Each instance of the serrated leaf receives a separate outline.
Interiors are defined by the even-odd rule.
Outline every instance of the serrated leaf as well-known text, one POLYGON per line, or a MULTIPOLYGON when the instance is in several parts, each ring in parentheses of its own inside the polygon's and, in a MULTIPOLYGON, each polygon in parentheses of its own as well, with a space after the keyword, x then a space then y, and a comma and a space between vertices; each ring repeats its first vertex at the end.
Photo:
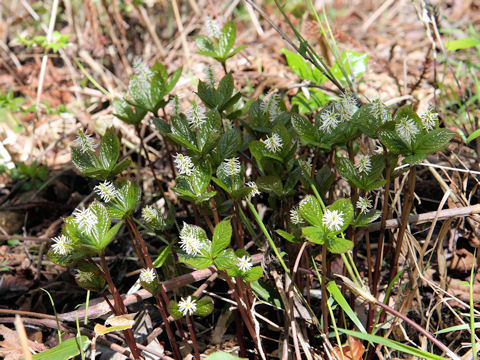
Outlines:
POLYGON ((213 263, 212 259, 206 257, 201 255, 196 255, 198 256, 193 257, 186 255, 180 255, 179 253, 179 260, 184 263, 189 265, 197 269, 204 269, 212 265, 213 265, 213 263))
POLYGON ((94 154, 90 152, 83 152, 78 148, 72 148, 71 153, 72 161, 77 168, 83 173, 91 171, 95 171, 97 168, 97 163, 96 165, 97 160, 94 154))
POLYGON ((213 301, 209 296, 205 296, 198 300, 197 301, 196 305, 197 307, 194 313, 194 314, 200 316, 204 316, 208 315, 213 311, 214 307, 213 301))
POLYGON ((357 187, 362 188, 362 184, 360 176, 358 171, 355 167, 354 165, 349 159, 341 157, 342 158, 337 158, 336 162, 336 166, 338 171, 341 176, 347 180, 352 184, 357 187))
POLYGON ((327 249, 329 252, 339 254, 344 253, 352 249, 354 245, 352 241, 345 239, 333 236, 333 237, 329 236, 327 237, 326 238, 326 245, 327 249))
POLYGON ((301 228, 303 237, 304 237, 309 241, 318 244, 324 244, 325 242, 325 238, 324 231, 321 227, 313 226, 307 226, 309 227, 305 227, 301 228))
POLYGON ((436 129, 428 132, 424 135, 418 138, 414 147, 415 153, 421 153, 430 154, 442 150, 448 146, 450 141, 454 135, 454 133, 447 129, 436 129))
POLYGON ((323 224, 322 220, 323 212, 321 206, 319 202, 315 197, 311 195, 307 195, 299 204, 299 211, 302 216, 309 224, 321 227, 323 224))
POLYGON ((180 310, 177 302, 175 301, 170 301, 167 306, 167 310, 172 317, 177 320, 183 317, 183 313, 180 310))
POLYGON ((229 220, 225 220, 217 224, 215 227, 212 239, 212 245, 211 254, 214 258, 218 256, 223 250, 227 248, 230 244, 232 233, 232 227, 229 220))
POLYGON ((216 103, 217 106, 220 107, 224 105, 230 98, 232 95, 234 88, 234 81, 233 77, 231 73, 229 73, 223 77, 220 81, 215 95, 216 103))
POLYGON ((217 147, 215 150, 215 156, 216 164, 214 165, 219 165, 224 159, 234 157, 241 145, 242 141, 241 137, 237 129, 231 129, 223 134, 218 142, 217 147))
POLYGON ((362 227, 367 225, 374 221, 380 217, 383 211, 379 210, 372 209, 364 213, 360 213, 355 220, 353 224, 354 227, 362 227))
POLYGON ((225 57, 233 47, 236 39, 236 31, 235 26, 231 20, 224 25, 219 38, 219 50, 220 56, 225 57))
POLYGON ((215 45, 212 40, 209 37, 201 35, 195 37, 195 42, 197 46, 201 52, 214 53, 212 54, 216 55, 217 50, 215 45))
POLYGON ((317 137, 315 136, 316 132, 314 127, 310 120, 296 113, 291 113, 291 122, 293 127, 296 132, 302 139, 308 142, 315 141, 317 137))
POLYGON ((418 153, 405 157, 402 161, 402 163, 406 164, 415 165, 420 163, 426 159, 427 155, 424 153, 418 153))
POLYGON ((259 189, 264 192, 271 193, 272 193, 278 196, 282 196, 283 194, 283 187, 281 179, 277 176, 262 176, 257 178, 256 183, 259 189))
POLYGON ((100 163, 104 169, 108 170, 112 170, 119 156, 120 150, 120 146, 118 138, 114 132, 113 128, 108 128, 105 133, 105 134, 102 138, 100 145, 99 152, 99 159, 100 163))
POLYGON ((262 277, 263 275, 263 270, 261 266, 254 266, 248 270, 243 274, 242 275, 243 280, 249 282, 256 281, 262 277))
POLYGON ((224 270, 229 269, 235 266, 237 259, 233 250, 234 249, 226 249, 218 255, 216 257, 214 261, 215 264, 219 270, 224 270))
POLYGON ((409 145, 404 142, 395 132, 391 131, 379 131, 378 137, 382 144, 386 146, 388 150, 396 154, 410 154, 410 149, 409 145))

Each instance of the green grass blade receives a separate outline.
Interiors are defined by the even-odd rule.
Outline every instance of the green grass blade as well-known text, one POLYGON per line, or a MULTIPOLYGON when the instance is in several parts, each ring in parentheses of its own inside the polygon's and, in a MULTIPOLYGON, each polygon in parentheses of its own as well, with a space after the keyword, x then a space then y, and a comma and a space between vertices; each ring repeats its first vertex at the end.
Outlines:
POLYGON ((364 340, 374 343, 379 344, 398 351, 425 359, 438 360, 444 360, 447 358, 434 354, 430 353, 396 341, 386 338, 379 336, 373 335, 366 333, 344 329, 340 329, 338 330, 344 333, 358 338, 364 340))
POLYGON ((361 322, 342 294, 336 283, 333 281, 329 281, 326 286, 330 294, 334 297, 335 301, 339 304, 342 309, 353 322, 362 333, 367 333, 361 322))

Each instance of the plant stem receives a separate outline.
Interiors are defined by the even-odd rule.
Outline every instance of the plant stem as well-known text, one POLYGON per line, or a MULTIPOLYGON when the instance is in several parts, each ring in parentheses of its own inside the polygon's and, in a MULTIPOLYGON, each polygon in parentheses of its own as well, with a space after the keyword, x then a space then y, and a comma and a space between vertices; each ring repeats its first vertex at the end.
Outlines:
POLYGON ((328 321, 327 298, 327 293, 326 286, 327 278, 326 280, 327 274, 327 249, 325 243, 322 247, 322 271, 321 278, 322 276, 321 287, 321 304, 323 320, 323 330, 325 334, 328 334, 328 321))
POLYGON ((191 315, 187 315, 186 319, 190 334, 192 341, 193 349, 194 347, 195 360, 200 360, 200 355, 197 342, 196 333, 194 328, 193 319, 191 315))
MULTIPOLYGON (((104 255, 100 254, 100 258, 103 270, 105 275, 105 279, 114 298, 114 304, 113 306, 115 316, 127 314, 127 310, 124 304, 121 296, 114 284, 104 255)), ((132 329, 130 328, 122 331, 125 337, 125 341, 126 341, 135 359, 141 359, 142 357, 141 353, 136 344, 132 329)))
MULTIPOLYGON (((168 298, 163 288, 160 284, 159 290, 161 297, 157 294, 155 296, 162 318, 164 322, 168 337, 174 353, 177 359, 182 359, 180 351, 170 324, 166 310, 166 305, 168 302, 168 298), (165 304, 162 299, 162 297, 165 301, 165 304)), ((156 270, 150 257, 147 249, 146 244, 141 235, 135 223, 131 217, 128 217, 126 220, 127 225, 130 229, 134 237, 132 241, 137 241, 140 245, 143 255, 146 264, 149 269, 154 269, 156 274, 156 270)), ((157 276, 158 279, 158 273, 157 276)))

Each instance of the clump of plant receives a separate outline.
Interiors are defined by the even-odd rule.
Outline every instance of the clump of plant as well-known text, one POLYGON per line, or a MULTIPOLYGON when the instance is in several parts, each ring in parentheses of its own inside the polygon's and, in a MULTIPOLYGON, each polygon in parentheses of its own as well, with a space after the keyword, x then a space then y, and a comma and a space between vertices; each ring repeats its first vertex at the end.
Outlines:
MULTIPOLYGON (((78 267, 77 281, 80 286, 102 294, 116 316, 126 315, 127 310, 111 276, 105 254, 122 227, 126 227, 141 270, 139 282, 155 297, 175 359, 181 358, 176 335, 170 323, 174 320, 180 337, 185 338, 180 319, 186 319, 196 358, 200 358, 192 316, 208 316, 214 309, 213 299, 183 288, 183 294, 170 299, 163 286, 162 267, 168 256, 172 257, 179 272, 209 268, 226 283, 235 306, 235 322, 241 356, 246 356, 245 327, 254 345, 257 357, 267 358, 254 308, 259 299, 269 299, 265 275, 271 275, 258 264, 261 256, 255 253, 271 249, 282 268, 289 294, 295 294, 311 316, 313 324, 326 335, 330 330, 329 315, 331 311, 327 283, 332 276, 328 261, 333 256, 341 256, 348 277, 338 277, 355 293, 375 304, 380 266, 368 258, 374 277, 369 289, 363 282, 354 263, 358 230, 381 216, 381 227, 384 232, 390 202, 385 194, 382 210, 373 208, 371 200, 381 188, 388 195, 392 179, 402 173, 394 170, 400 160, 408 166, 408 176, 395 252, 392 259, 391 280, 395 274, 398 258, 412 205, 415 180, 415 166, 429 155, 445 148, 453 135, 450 131, 440 128, 437 115, 432 111, 418 115, 408 106, 397 109, 394 114, 380 100, 363 104, 351 93, 344 91, 337 97, 301 113, 296 106, 289 110, 280 95, 272 93, 243 103, 241 93, 236 90, 232 74, 226 72, 226 60, 242 48, 234 49, 235 27, 228 22, 222 31, 209 37, 198 37, 196 41, 201 53, 220 61, 226 73, 218 82, 213 75, 198 83, 197 98, 186 112, 181 109, 178 98, 171 93, 181 74, 181 68, 169 75, 163 65, 156 63, 151 69, 142 62, 137 63, 126 94, 114 102, 115 116, 136 128, 141 142, 140 147, 156 180, 156 189, 165 200, 168 214, 149 204, 141 209, 142 227, 139 226, 141 195, 135 181, 120 176, 130 166, 130 159, 120 157, 120 142, 113 128, 107 129, 98 146, 93 136, 80 132, 72 151, 72 160, 83 175, 99 181, 94 190, 98 198, 85 208, 78 208, 65 220, 61 235, 54 239, 48 255, 57 264, 78 267), (162 137, 175 184, 172 189, 181 202, 174 203, 167 198, 138 128, 148 115, 153 116, 153 122, 162 137), (323 328, 316 318, 303 275, 299 275, 299 266, 310 275, 312 266, 321 284, 321 309, 323 328), (145 238, 146 232, 169 239, 155 261, 151 257, 145 238), (268 219, 260 217, 257 210, 259 201, 267 204, 274 212, 268 219), (349 193, 339 195, 335 188, 341 177, 349 184, 349 193), (310 259, 305 251, 308 246, 315 255, 321 255, 321 270, 317 269, 315 259, 310 259), (180 207, 189 215, 181 219, 175 216, 180 207), (113 305, 105 294, 106 290, 113 296, 113 305), (373 144, 379 145, 381 151, 375 152, 373 144)), ((134 357, 141 358, 130 327, 122 331, 134 357)), ((297 60, 298 64, 317 78, 322 74, 297 60)), ((382 257, 383 241, 381 237, 377 259, 382 257)))

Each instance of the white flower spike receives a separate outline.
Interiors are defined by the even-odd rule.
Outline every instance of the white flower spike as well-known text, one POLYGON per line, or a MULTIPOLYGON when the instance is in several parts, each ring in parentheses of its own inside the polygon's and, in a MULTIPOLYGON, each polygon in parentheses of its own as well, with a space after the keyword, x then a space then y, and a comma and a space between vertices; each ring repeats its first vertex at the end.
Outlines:
POLYGON ((86 232, 87 234, 91 234, 94 228, 97 223, 97 219, 95 215, 89 208, 85 209, 76 208, 72 214, 79 226, 79 228, 86 232))
POLYGON ((187 111, 186 116, 191 128, 194 129, 198 129, 201 125, 205 123, 206 121, 205 109, 200 105, 198 105, 194 102, 192 107, 191 109, 187 111))
POLYGON ((211 37, 218 38, 220 37, 220 28, 218 23, 216 20, 209 17, 208 16, 205 20, 205 27, 209 36, 211 37))
POLYGON ((246 255, 239 258, 238 259, 236 264, 242 273, 246 273, 248 270, 252 268, 252 260, 250 256, 249 256, 246 255))
POLYGON ((201 252, 202 246, 199 236, 199 229, 197 226, 188 224, 184 222, 182 230, 180 232, 180 246, 187 254, 191 256, 195 256, 201 252))
POLYGON ((177 153, 174 157, 174 162, 178 172, 181 175, 191 176, 193 173, 194 169, 194 165, 191 158, 189 156, 181 154, 182 153, 177 153))
POLYGON ((152 268, 148 269, 142 269, 140 275, 140 280, 145 283, 150 284, 154 283, 156 279, 156 274, 154 269, 152 268))
POLYGON ((75 141, 75 142, 79 147, 81 152, 83 153, 90 152, 88 151, 94 152, 97 146, 93 139, 93 135, 91 134, 90 134, 83 133, 78 135, 75 141))
POLYGON ((185 317, 187 315, 192 315, 197 309, 197 301, 195 300, 190 296, 189 296, 185 299, 182 297, 180 302, 178 304, 179 309, 185 317))
POLYGON ((283 143, 282 139, 281 138, 277 133, 273 133, 271 137, 267 137, 264 141, 266 148, 273 153, 276 153, 282 149, 283 143))
POLYGON ((151 205, 146 205, 142 210, 142 218, 146 223, 150 223, 156 219, 158 215, 158 210, 151 205))
POLYGON ((260 106, 262 112, 267 113, 269 116, 269 120, 272 121, 280 114, 279 99, 279 98, 278 94, 272 94, 266 96, 260 106))
POLYGON ((355 164, 355 166, 361 175, 363 173, 368 174, 371 170, 371 160, 369 155, 360 155, 357 160, 355 164))
POLYGON ((297 225, 301 224, 303 223, 303 219, 298 208, 299 207, 293 207, 290 211, 290 220, 292 224, 297 225))
POLYGON ((320 130, 328 134, 329 133, 336 128, 340 121, 336 114, 330 110, 326 110, 320 115, 320 119, 321 123, 319 127, 320 130))
POLYGON ((239 159, 240 158, 235 157, 231 157, 233 158, 225 159, 221 166, 226 175, 230 176, 234 176, 239 174, 241 170, 241 165, 239 159))
POLYGON ((412 119, 407 118, 403 118, 395 127, 395 130, 402 139, 408 143, 411 143, 415 135, 419 134, 419 130, 412 119))
POLYGON ((101 183, 94 188, 94 191, 99 195, 102 200, 108 203, 109 202, 116 198, 117 194, 117 191, 112 183, 107 181, 103 181, 105 182, 101 183))
POLYGON ((62 234, 58 237, 51 238, 54 243, 52 246, 52 249, 55 254, 62 255, 68 255, 73 249, 73 241, 68 237, 62 234))
POLYGON ((378 99, 375 99, 371 104, 370 112, 372 116, 376 118, 382 124, 386 123, 386 122, 389 118, 389 111, 387 107, 378 99))
POLYGON ((251 192, 250 192, 249 196, 253 197, 257 195, 261 194, 258 187, 256 183, 252 181, 246 183, 246 186, 251 188, 251 192))
POLYGON ((342 211, 326 209, 322 218, 322 221, 325 226, 331 231, 337 231, 343 226, 344 222, 343 213, 342 211))
POLYGON ((366 196, 365 198, 360 196, 356 204, 356 206, 360 211, 361 213, 365 214, 372 206, 372 202, 366 196))
POLYGON ((434 112, 434 109, 432 105, 428 105, 427 109, 421 114, 420 115, 420 120, 421 118, 423 128, 427 131, 429 131, 437 127, 438 123, 438 113, 434 112))

